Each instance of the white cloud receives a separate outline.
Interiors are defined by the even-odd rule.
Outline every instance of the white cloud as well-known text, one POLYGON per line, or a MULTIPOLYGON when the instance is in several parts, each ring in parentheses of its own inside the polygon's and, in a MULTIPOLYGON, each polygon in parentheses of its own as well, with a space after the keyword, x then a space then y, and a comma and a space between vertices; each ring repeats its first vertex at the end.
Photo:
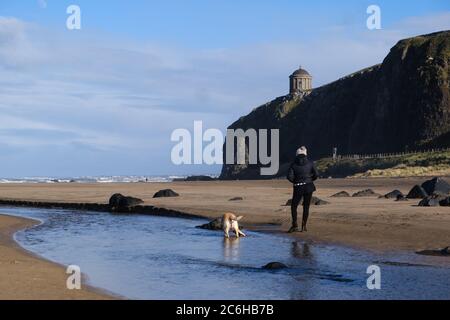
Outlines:
POLYGON ((230 123, 256 106, 288 91, 288 76, 300 63, 313 74, 315 85, 325 84, 349 73, 381 61, 395 43, 402 38, 449 28, 450 12, 434 16, 410 18, 388 29, 356 32, 345 28, 329 28, 303 42, 253 43, 236 48, 193 49, 127 41, 111 41, 102 35, 65 32, 61 34, 14 18, 0 17, 0 118, 1 144, 20 147, 49 145, 58 147, 71 146, 72 151, 81 145, 104 151, 114 149, 118 152, 138 152, 161 168, 170 166, 168 156, 171 147, 170 132, 176 128, 192 126, 193 120, 205 120, 205 125, 225 129, 230 123))

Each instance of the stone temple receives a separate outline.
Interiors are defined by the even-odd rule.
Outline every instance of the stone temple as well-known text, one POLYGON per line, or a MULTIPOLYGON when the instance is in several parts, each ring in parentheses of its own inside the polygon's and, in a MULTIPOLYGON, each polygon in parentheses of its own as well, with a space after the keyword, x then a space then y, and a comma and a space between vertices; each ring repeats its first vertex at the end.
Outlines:
POLYGON ((301 67, 297 70, 289 77, 290 81, 290 93, 291 95, 295 94, 299 94, 308 93, 312 90, 312 76, 305 70, 300 66, 301 67))

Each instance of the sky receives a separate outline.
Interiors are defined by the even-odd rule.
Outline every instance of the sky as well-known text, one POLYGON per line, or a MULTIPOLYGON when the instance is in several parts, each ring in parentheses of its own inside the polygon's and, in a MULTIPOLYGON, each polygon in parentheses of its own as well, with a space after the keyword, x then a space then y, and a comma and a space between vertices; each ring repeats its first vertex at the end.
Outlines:
POLYGON ((193 121, 202 120, 204 129, 215 128, 225 132, 227 126, 256 107, 288 92, 288 76, 300 65, 312 74, 314 87, 325 84, 355 71, 381 62, 396 42, 407 37, 450 29, 450 2, 442 0, 366 1, 234 0, 134 1, 104 0, 0 0, 0 177, 22 177, 41 176, 64 177, 112 175, 173 175, 219 173, 220 166, 196 165, 173 165, 170 155, 175 143, 169 139, 174 129, 183 128, 193 131, 193 121), (381 30, 369 30, 366 25, 368 5, 379 5, 381 12, 381 30), (66 27, 67 9, 72 4, 81 8, 81 30, 70 30, 66 27))

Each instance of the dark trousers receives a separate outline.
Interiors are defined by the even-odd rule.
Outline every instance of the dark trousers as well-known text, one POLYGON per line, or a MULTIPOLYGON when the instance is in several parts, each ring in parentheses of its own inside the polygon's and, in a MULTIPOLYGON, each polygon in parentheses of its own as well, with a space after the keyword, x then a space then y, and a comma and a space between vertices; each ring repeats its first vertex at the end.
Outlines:
POLYGON ((296 227, 298 226, 297 221, 297 207, 303 198, 303 224, 307 225, 306 224, 309 216, 309 210, 313 192, 308 188, 304 188, 304 186, 294 186, 291 207, 292 225, 296 227))

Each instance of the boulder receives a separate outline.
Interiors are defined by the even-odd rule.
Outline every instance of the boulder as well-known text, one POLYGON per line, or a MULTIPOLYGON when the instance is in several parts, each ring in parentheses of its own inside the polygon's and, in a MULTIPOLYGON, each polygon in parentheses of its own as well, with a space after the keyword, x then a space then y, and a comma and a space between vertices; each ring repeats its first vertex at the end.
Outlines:
POLYGON ((377 193, 376 193, 371 189, 364 189, 366 190, 359 191, 353 194, 352 197, 370 197, 381 196, 377 193))
POLYGON ((145 202, 141 199, 129 196, 125 196, 119 193, 116 193, 111 196, 109 200, 109 205, 113 210, 118 211, 119 211, 123 209, 133 207, 145 202))
POLYGON ((421 185, 423 189, 427 192, 428 195, 435 194, 446 195, 450 194, 450 184, 445 181, 444 179, 437 177, 434 178, 426 181, 421 185))
POLYGON ((164 190, 160 190, 153 195, 153 198, 166 197, 175 197, 179 196, 179 194, 175 192, 171 189, 162 189, 164 190))
POLYGON ((342 192, 339 192, 331 196, 332 197, 350 197, 350 194, 349 193, 345 191, 340 191, 342 192))
POLYGON ((276 270, 288 268, 286 265, 280 262, 271 262, 262 267, 263 269, 272 270, 276 270))
POLYGON ((447 197, 439 201, 440 206, 450 206, 450 197, 447 197))
POLYGON ((446 199, 442 196, 438 195, 430 195, 432 196, 428 196, 420 201, 418 205, 419 206, 425 207, 429 207, 440 206, 440 201, 444 200, 446 199))
POLYGON ((406 197, 409 199, 422 199, 427 197, 428 195, 426 191, 420 186, 419 185, 415 185, 409 192, 406 197))
POLYGON ((398 195, 395 201, 408 201, 408 199, 403 195, 398 195))
POLYGON ((403 193, 400 191, 398 190, 394 190, 388 193, 383 196, 381 196, 381 198, 392 199, 398 199, 399 195, 400 197, 404 197, 403 193))
POLYGON ((241 201, 244 199, 241 197, 232 197, 234 198, 230 198, 229 201, 241 201))
POLYGON ((198 228, 210 230, 221 230, 223 229, 222 218, 216 218, 208 223, 198 226, 195 227, 198 228))

